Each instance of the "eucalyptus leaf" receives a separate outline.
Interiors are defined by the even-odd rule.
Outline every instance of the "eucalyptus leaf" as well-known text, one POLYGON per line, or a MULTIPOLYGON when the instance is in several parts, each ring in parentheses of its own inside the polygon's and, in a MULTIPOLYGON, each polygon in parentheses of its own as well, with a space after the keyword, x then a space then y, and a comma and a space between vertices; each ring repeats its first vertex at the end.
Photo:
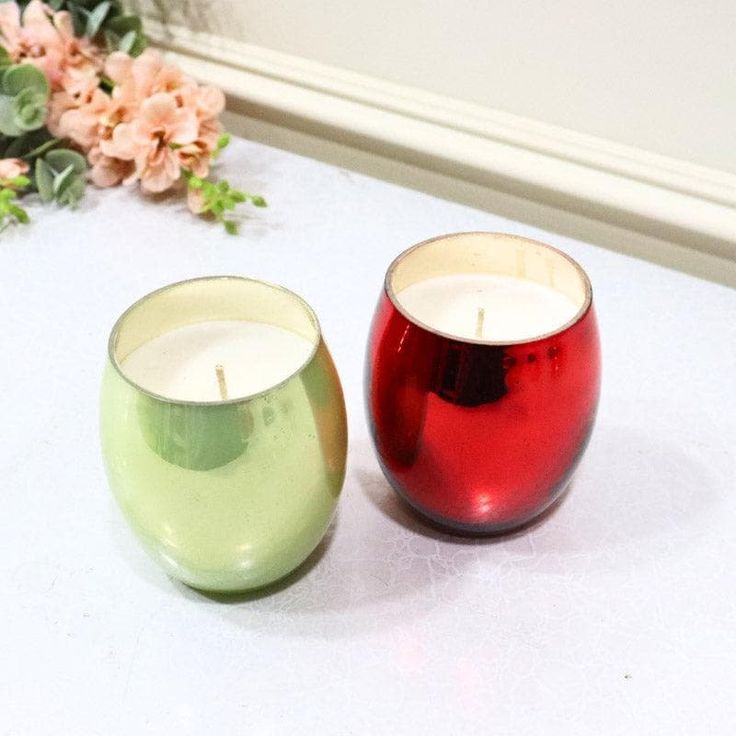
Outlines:
POLYGON ((54 178, 54 172, 44 159, 38 158, 35 165, 35 185, 43 202, 51 202, 54 198, 53 184, 54 178))
POLYGON ((75 174, 83 174, 87 169, 87 165, 83 156, 78 152, 67 149, 56 149, 48 152, 44 158, 45 162, 53 169, 54 173, 60 172, 71 165, 75 174))
MULTIPOLYGON (((68 5, 74 4, 87 10, 92 11, 99 5, 102 0, 69 0, 68 5)), ((120 2, 117 0, 112 0, 111 4, 119 13, 120 7, 120 2)))
POLYGON ((54 139, 45 127, 43 127, 34 131, 28 132, 16 138, 11 139, 4 151, 3 157, 10 158, 24 158, 27 160, 31 160, 58 143, 58 139, 54 139))
POLYGON ((130 56, 135 57, 139 56, 148 46, 148 42, 146 36, 141 33, 137 33, 136 36, 135 41, 128 52, 130 56))
POLYGON ((112 19, 123 15, 124 9, 124 3, 119 0, 111 0, 110 6, 111 4, 110 10, 107 17, 106 24, 112 21, 112 19))
POLYGON ((105 28, 104 34, 106 49, 108 54, 113 52, 119 49, 120 37, 115 33, 105 28))
POLYGON ((95 9, 88 15, 85 30, 85 35, 92 38, 98 33, 107 16, 111 6, 110 0, 106 0, 95 7, 95 9))
POLYGON ((63 192, 59 195, 57 200, 60 205, 67 205, 73 208, 77 206, 84 194, 85 188, 85 180, 80 176, 73 177, 68 185, 63 192))
POLYGON ((32 88, 21 90, 12 100, 13 118, 15 124, 22 132, 35 130, 41 127, 45 122, 47 114, 47 95, 40 93, 32 88))
POLYGON ((9 67, 4 71, 1 82, 2 92, 8 95, 15 96, 24 91, 31 90, 43 96, 47 99, 50 92, 49 83, 44 73, 32 64, 17 64, 9 67))
POLYGON ((130 15, 122 15, 111 19, 104 25, 106 30, 113 32, 119 36, 123 36, 130 31, 142 32, 142 22, 140 16, 130 15))
POLYGON ((14 98, 7 95, 0 94, 0 132, 7 136, 15 137, 23 134, 24 131, 15 124, 15 113, 13 104, 14 98))
POLYGON ((4 158, 20 158, 32 145, 28 139, 36 132, 27 133, 13 139, 10 142, 4 150, 2 156, 4 158))
POLYGON ((119 42, 118 47, 119 50, 127 54, 129 54, 135 43, 137 34, 135 30, 131 30, 123 35, 119 42))
POLYGON ((67 7, 72 19, 74 33, 78 38, 84 35, 89 14, 79 3, 68 2, 67 7))
POLYGON ((60 139, 54 138, 53 137, 41 144, 27 153, 23 154, 23 158, 30 161, 37 157, 42 155, 60 143, 60 139))
POLYGON ((54 197, 58 199, 65 189, 73 180, 75 176, 75 173, 72 165, 68 165, 65 169, 54 176, 52 185, 54 197))
POLYGON ((18 158, 22 156, 26 146, 25 135, 23 135, 13 139, 2 152, 1 158, 18 158))

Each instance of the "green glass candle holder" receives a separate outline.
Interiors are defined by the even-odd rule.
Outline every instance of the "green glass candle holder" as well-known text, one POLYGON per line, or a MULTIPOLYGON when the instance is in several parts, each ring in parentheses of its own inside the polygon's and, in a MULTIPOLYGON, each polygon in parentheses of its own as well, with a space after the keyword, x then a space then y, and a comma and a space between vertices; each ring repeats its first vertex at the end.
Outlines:
POLYGON ((147 550, 172 576, 193 587, 209 591, 236 592, 266 586, 293 571, 312 553, 330 524, 344 480, 347 443, 346 415, 341 384, 313 311, 301 298, 286 289, 259 281, 235 277, 216 277, 191 280, 168 286, 144 297, 122 315, 111 332, 101 398, 101 443, 109 485, 128 522, 147 550), (125 358, 144 343, 180 327, 211 320, 242 320, 274 325, 306 338, 313 347, 304 363, 286 379, 255 394, 217 401, 184 401, 151 392, 125 374, 125 358))

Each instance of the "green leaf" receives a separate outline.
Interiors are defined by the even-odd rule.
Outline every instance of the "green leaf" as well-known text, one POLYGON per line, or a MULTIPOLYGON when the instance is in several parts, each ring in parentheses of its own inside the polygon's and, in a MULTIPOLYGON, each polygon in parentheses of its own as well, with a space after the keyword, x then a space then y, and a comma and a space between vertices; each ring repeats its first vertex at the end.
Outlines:
POLYGON ((10 158, 23 158, 30 162, 35 158, 59 143, 59 140, 52 137, 44 126, 43 127, 34 131, 28 132, 12 140, 6 149, 3 157, 10 158))
POLYGON ((36 67, 30 64, 17 64, 9 67, 3 72, 1 85, 3 93, 11 96, 15 96, 22 92, 30 89, 36 92, 40 95, 44 96, 44 100, 48 98, 50 91, 49 83, 45 75, 36 67))
POLYGON ((118 49, 123 52, 129 54, 136 40, 136 31, 132 30, 123 35, 118 44, 118 49))
POLYGON ((75 176, 71 181, 63 192, 57 198, 58 203, 63 206, 67 205, 73 208, 76 207, 83 197, 85 189, 85 180, 80 176, 75 176))
POLYGON ((67 6, 72 18, 74 34, 78 37, 80 37, 84 35, 89 12, 83 8, 80 4, 76 3, 68 2, 67 6))
POLYGON ((12 140, 5 150, 2 157, 7 158, 19 158, 23 156, 29 145, 28 138, 33 135, 37 131, 33 131, 20 136, 12 140))
POLYGON ((252 204, 257 207, 268 207, 266 200, 262 196, 258 195, 253 195, 251 199, 252 204))
POLYGON ((23 224, 27 224, 30 220, 30 219, 26 211, 17 205, 11 204, 9 207, 9 213, 14 216, 19 223, 23 224))
POLYGON ((67 205, 76 206, 84 194, 85 182, 83 174, 86 170, 86 163, 83 157, 79 153, 66 149, 56 149, 48 152, 45 158, 36 159, 35 171, 36 185, 42 201, 47 202, 55 200, 61 205, 67 205))
POLYGON ((111 8, 109 13, 107 23, 108 23, 114 18, 123 15, 123 2, 120 0, 112 0, 111 4, 111 8))
POLYGON ((40 197, 43 202, 49 202, 53 201, 54 195, 53 187, 54 177, 54 170, 48 165, 44 159, 38 158, 35 165, 35 181, 40 197))
POLYGON ((134 42, 128 52, 130 56, 135 57, 139 56, 143 51, 147 48, 148 44, 147 38, 140 32, 136 34, 134 42))
POLYGON ((45 153, 60 143, 60 139, 54 138, 53 137, 23 155, 24 159, 31 161, 37 157, 45 153))
POLYGON ((75 173, 71 164, 62 171, 55 174, 52 185, 54 197, 58 199, 65 189, 73 180, 75 173))
MULTIPOLYGON (((66 5, 68 10, 73 6, 92 12, 99 4, 103 0, 67 0, 66 5)), ((122 11, 122 5, 120 0, 110 0, 111 12, 118 16, 122 11)))
POLYGON ((23 134, 24 131, 18 127, 15 121, 14 98, 8 95, 0 94, 0 133, 8 136, 15 137, 23 134))
POLYGON ((49 166, 53 168, 54 173, 62 171, 69 166, 72 166, 72 170, 76 174, 84 173, 87 169, 87 164, 85 158, 78 152, 67 149, 57 149, 48 152, 44 159, 49 166))
POLYGON ((105 30, 112 32, 121 37, 132 31, 139 33, 143 31, 141 17, 133 15, 123 15, 110 19, 105 25, 105 30))
POLYGON ((118 50, 120 38, 117 34, 105 28, 104 32, 105 44, 106 50, 108 54, 114 52, 112 51, 118 50))
POLYGON ((6 49, 2 46, 0 46, 0 71, 1 71, 13 64, 12 63, 12 59, 6 49))
POLYGON ((47 106, 46 104, 47 96, 32 89, 28 88, 18 93, 13 99, 14 124, 23 131, 31 131, 40 128, 45 122, 47 114, 47 106))
POLYGON ((106 0, 95 7, 95 9, 88 15, 85 27, 85 35, 90 38, 94 38, 102 26, 107 16, 111 6, 110 0, 106 0))

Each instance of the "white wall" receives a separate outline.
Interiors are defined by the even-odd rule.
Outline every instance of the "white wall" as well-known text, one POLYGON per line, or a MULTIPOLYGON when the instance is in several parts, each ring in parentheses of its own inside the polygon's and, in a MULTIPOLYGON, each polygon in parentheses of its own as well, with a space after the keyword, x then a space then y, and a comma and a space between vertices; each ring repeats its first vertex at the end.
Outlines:
POLYGON ((206 18, 210 30, 246 42, 469 101, 725 171, 736 172, 736 6, 732 0, 559 0, 550 3, 539 0, 421 0, 281 0, 275 3, 215 0, 189 0, 190 10, 206 18))

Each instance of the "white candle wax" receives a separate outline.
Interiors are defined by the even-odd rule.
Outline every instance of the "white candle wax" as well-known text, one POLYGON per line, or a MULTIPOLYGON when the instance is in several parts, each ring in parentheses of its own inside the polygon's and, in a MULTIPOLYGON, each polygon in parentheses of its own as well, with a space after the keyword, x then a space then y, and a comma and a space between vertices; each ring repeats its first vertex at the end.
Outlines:
POLYGON ((404 310, 416 320, 435 330, 461 338, 495 341, 515 341, 532 339, 560 328, 572 319, 579 309, 579 305, 563 293, 533 281, 509 276, 484 273, 459 273, 430 278, 410 285, 397 294, 397 298, 404 310))
POLYGON ((223 377, 227 390, 227 397, 231 399, 258 393, 276 385, 298 370, 306 361, 314 346, 310 341, 290 331, 269 324, 236 320, 220 320, 196 323, 170 331, 138 347, 122 362, 122 369, 129 379, 151 392, 171 399, 189 401, 216 401, 222 398, 219 376, 223 377))

